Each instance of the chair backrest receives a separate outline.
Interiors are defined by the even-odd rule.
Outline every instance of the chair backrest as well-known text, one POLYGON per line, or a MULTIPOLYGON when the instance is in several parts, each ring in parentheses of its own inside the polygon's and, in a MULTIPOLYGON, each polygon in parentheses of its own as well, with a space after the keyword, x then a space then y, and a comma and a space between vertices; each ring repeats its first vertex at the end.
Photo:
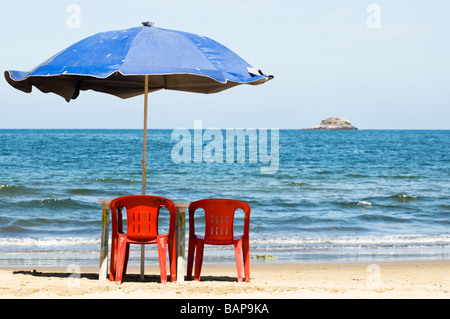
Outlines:
POLYGON ((194 214, 196 210, 200 208, 204 209, 205 215, 205 243, 220 245, 231 244, 233 243, 234 229, 234 220, 236 209, 242 209, 245 215, 244 228, 244 236, 248 237, 250 216, 250 206, 246 203, 241 201, 229 199, 205 199, 191 203, 189 207, 189 219, 190 231, 193 236, 195 233, 195 227, 194 214))
POLYGON ((158 220, 160 208, 165 207, 169 210, 170 217, 169 234, 174 234, 176 212, 174 203, 169 199, 163 197, 146 195, 130 195, 113 199, 110 203, 111 214, 111 218, 113 225, 113 233, 123 233, 122 224, 122 210, 125 206, 127 215, 127 236, 131 238, 155 238, 158 234, 158 220))

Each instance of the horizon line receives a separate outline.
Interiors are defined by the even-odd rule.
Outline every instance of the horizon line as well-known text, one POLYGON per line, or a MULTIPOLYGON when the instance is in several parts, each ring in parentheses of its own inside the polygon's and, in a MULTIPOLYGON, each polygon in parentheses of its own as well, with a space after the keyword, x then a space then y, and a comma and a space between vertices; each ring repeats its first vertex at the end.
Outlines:
MULTIPOLYGON (((311 131, 351 131, 355 132, 360 131, 383 130, 431 130, 442 130, 440 131, 450 130, 450 128, 364 128, 356 130, 310 130, 302 128, 282 128, 268 127, 264 127, 264 129, 292 130, 311 131)), ((0 130, 143 130, 143 128, 0 128, 0 130)), ((191 130, 195 129, 190 127, 184 127, 178 127, 174 128, 148 128, 148 130, 173 130, 183 128, 191 130)), ((215 129, 226 130, 232 127, 221 128, 213 127, 215 129)), ((257 129, 261 129, 263 128, 249 127, 244 129, 252 128, 257 129)), ((233 129, 239 128, 243 128, 241 127, 236 127, 233 129)), ((202 130, 208 129, 207 127, 202 130)))

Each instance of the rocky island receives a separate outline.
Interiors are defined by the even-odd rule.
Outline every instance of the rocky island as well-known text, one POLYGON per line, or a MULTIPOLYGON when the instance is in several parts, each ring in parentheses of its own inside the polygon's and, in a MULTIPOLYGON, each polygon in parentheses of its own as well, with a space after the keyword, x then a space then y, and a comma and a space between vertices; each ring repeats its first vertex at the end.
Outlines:
POLYGON ((348 121, 339 117, 335 116, 331 116, 321 121, 320 125, 309 128, 303 129, 304 130, 359 130, 354 126, 348 121))

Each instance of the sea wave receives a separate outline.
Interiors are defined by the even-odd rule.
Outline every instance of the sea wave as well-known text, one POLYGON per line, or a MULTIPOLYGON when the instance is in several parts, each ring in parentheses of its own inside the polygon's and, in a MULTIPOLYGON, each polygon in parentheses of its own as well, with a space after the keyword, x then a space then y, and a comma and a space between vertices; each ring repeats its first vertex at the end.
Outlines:
POLYGON ((18 206, 24 208, 41 208, 54 210, 63 209, 90 209, 98 207, 96 203, 89 203, 77 200, 70 198, 45 198, 43 199, 33 199, 20 201, 15 203, 18 206))
POLYGON ((302 182, 292 182, 288 184, 291 186, 298 187, 302 187, 306 185, 306 183, 302 182))
POLYGON ((9 248, 20 247, 54 247, 54 248, 67 246, 90 245, 100 244, 100 239, 96 237, 45 237, 43 238, 0 238, 0 247, 5 247, 9 248))
POLYGON ((35 190, 31 188, 23 186, 19 186, 6 184, 0 184, 0 197, 7 196, 29 195, 37 194, 40 192, 37 190, 35 190))
POLYGON ((366 201, 359 201, 357 204, 357 205, 362 206, 371 206, 374 205, 370 202, 366 201))
MULTIPOLYGON (((274 238, 259 238, 250 240, 250 246, 252 250, 265 250, 269 251, 286 250, 298 250, 357 249, 376 249, 399 248, 407 249, 410 248, 450 248, 450 235, 424 236, 407 235, 399 236, 385 235, 387 236, 356 236, 326 237, 296 237, 274 238)), ((94 253, 99 251, 100 243, 100 238, 96 237, 49 237, 45 238, 0 238, 0 254, 33 252, 43 250, 50 252, 58 252, 71 251, 76 248, 80 251, 87 253, 94 253)), ((230 250, 225 247, 210 247, 209 250, 230 250)))
POLYGON ((308 237, 276 238, 263 238, 250 240, 252 245, 283 248, 290 247, 293 249, 307 248, 311 249, 336 248, 375 248, 398 247, 450 247, 450 235, 445 234, 441 235, 429 236, 405 235, 366 236, 351 236, 329 237, 308 237))
POLYGON ((71 189, 67 191, 69 194, 80 195, 94 195, 99 193, 99 190, 95 189, 82 188, 79 188, 75 189, 71 189))
POLYGON ((410 200, 408 199, 414 200, 418 198, 420 196, 416 195, 408 195, 404 193, 398 193, 400 194, 396 194, 389 197, 392 198, 404 200, 410 200))
POLYGON ((95 181, 103 183, 127 184, 139 182, 138 180, 123 178, 96 178, 95 181))
POLYGON ((369 207, 375 205, 371 202, 366 200, 362 200, 358 201, 336 201, 332 202, 333 204, 344 207, 359 207, 357 206, 364 207, 369 207))

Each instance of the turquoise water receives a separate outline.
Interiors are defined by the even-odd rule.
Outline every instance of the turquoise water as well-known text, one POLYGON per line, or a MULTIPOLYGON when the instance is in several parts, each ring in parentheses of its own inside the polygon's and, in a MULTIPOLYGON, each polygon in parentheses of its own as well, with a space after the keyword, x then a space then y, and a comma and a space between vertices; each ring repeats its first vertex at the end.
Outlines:
MULTIPOLYGON (((171 139, 172 130, 150 130, 148 140, 148 194, 164 196, 176 201, 192 201, 205 198, 220 197, 239 199, 248 202, 252 208, 250 232, 252 262, 360 262, 414 260, 450 260, 450 131, 376 130, 343 132, 279 130, 279 162, 276 174, 261 174, 261 167, 268 166, 260 161, 250 163, 248 144, 245 163, 221 163, 174 163, 171 153, 178 141, 171 139), (273 255, 277 260, 263 261, 256 255, 273 255)), ((98 200, 141 193, 142 130, 0 130, 0 267, 21 266, 66 266, 73 263, 85 266, 97 266, 99 262, 101 210, 98 200)), ((211 247, 205 253, 205 262, 234 263, 232 247, 211 247)), ((148 245, 149 263, 156 262, 156 250, 148 245)), ((131 263, 139 263, 139 246, 130 255, 131 263)), ((161 229, 167 224, 167 218, 162 216, 161 229)), ((192 159, 195 152, 192 144, 192 159)))

